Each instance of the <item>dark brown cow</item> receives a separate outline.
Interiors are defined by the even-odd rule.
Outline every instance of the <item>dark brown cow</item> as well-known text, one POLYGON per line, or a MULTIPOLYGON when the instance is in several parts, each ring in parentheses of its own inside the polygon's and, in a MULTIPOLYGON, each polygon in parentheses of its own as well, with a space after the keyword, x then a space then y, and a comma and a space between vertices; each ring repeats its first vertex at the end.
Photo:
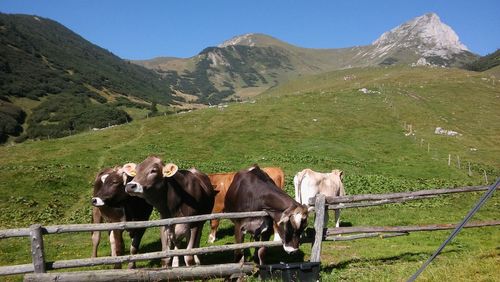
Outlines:
MULTIPOLYGON (((125 191, 125 185, 132 179, 131 170, 135 169, 135 164, 130 163, 120 167, 103 169, 95 178, 92 202, 93 208, 93 223, 131 221, 143 221, 148 220, 151 214, 153 207, 147 203, 144 199, 128 195, 125 191)), ((124 244, 122 234, 124 230, 112 230, 109 235, 112 256, 118 256, 123 255, 123 250, 124 244)), ((145 231, 145 229, 132 229, 128 231, 132 240, 130 250, 130 254, 136 254, 145 231)), ((93 248, 92 257, 97 257, 97 251, 100 239, 100 232, 96 231, 92 233, 93 248)), ((135 263, 131 262, 128 266, 130 268, 135 268, 135 263)), ((121 264, 116 264, 114 268, 121 268, 121 264)))
MULTIPOLYGON (((159 211, 162 219, 166 218, 177 217, 192 216, 210 213, 213 207, 216 192, 214 190, 207 175, 195 169, 185 170, 179 170, 175 164, 169 164, 165 165, 159 157, 149 157, 137 166, 137 174, 132 181, 126 185, 126 192, 132 195, 142 197, 159 211)), ((178 249, 183 238, 188 241, 187 249, 195 248, 199 247, 202 229, 204 222, 194 222, 185 224, 176 224, 162 229, 161 235, 162 247, 164 251, 173 247, 178 249)), ((184 256, 186 265, 201 264, 197 256, 184 256)), ((172 261, 172 266, 176 268, 179 264, 178 257, 174 257, 172 261)), ((170 258, 162 260, 163 265, 166 266, 170 263, 170 258)))
MULTIPOLYGON (((224 209, 224 202, 227 191, 229 187, 233 180, 234 176, 237 172, 233 172, 229 173, 224 173, 210 174, 208 175, 212 184, 215 188, 218 193, 215 198, 215 201, 212 213, 221 213, 224 209)), ((284 173, 282 169, 278 167, 266 167, 261 169, 266 172, 269 176, 279 188, 284 189, 284 173)), ((211 231, 208 237, 208 243, 213 243, 216 238, 216 234, 220 221, 219 219, 214 219, 210 221, 211 227, 211 231)), ((281 240, 277 232, 275 232, 274 240, 279 241, 281 240)))
MULTIPOLYGON (((225 200, 225 212, 240 212, 265 211, 270 215, 265 217, 255 218, 231 219, 235 225, 235 237, 236 243, 242 243, 244 238, 244 232, 247 231, 251 233, 256 241, 258 240, 267 241, 271 237, 273 221, 278 224, 278 231, 285 251, 291 253, 298 250, 300 236, 307 224, 308 211, 307 206, 301 205, 282 190, 278 188, 270 177, 256 165, 249 169, 240 171, 236 174, 227 192, 225 200)), ((254 261, 260 264, 264 264, 265 247, 262 247, 254 253, 254 261)), ((241 251, 235 251, 235 261, 243 260, 243 255, 241 251)))

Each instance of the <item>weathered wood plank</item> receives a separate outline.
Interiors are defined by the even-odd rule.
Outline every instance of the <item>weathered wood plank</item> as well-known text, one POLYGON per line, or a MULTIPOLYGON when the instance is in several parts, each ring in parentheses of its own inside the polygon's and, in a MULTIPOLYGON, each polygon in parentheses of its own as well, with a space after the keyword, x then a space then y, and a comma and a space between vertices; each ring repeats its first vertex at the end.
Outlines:
MULTIPOLYGON (((354 227, 347 227, 331 228, 327 229, 326 236, 344 234, 360 233, 383 232, 405 232, 428 231, 432 231, 452 229, 456 228, 456 224, 435 224, 431 225, 424 225, 402 226, 376 226, 354 227)), ((471 222, 464 226, 466 228, 480 227, 493 226, 500 225, 500 220, 494 220, 492 221, 485 221, 471 222)))
POLYGON ((325 196, 321 194, 316 197, 315 206, 315 215, 316 215, 314 224, 315 234, 314 241, 311 252, 311 256, 310 261, 313 262, 320 262, 321 258, 321 246, 323 238, 323 234, 325 214, 326 209, 325 206, 325 196))
POLYGON ((382 205, 387 204, 399 203, 416 200, 426 199, 438 197, 438 195, 429 195, 425 196, 416 196, 400 198, 392 199, 388 199, 369 201, 358 202, 348 203, 341 203, 329 205, 327 206, 329 210, 349 208, 354 208, 374 206, 382 205))
POLYGON ((39 224, 35 224, 30 226, 30 230, 31 248, 32 261, 34 268, 34 273, 45 273, 46 269, 44 255, 44 248, 42 230, 42 226, 39 224))
MULTIPOLYGON (((218 213, 195 216, 184 217, 147 221, 120 222, 114 223, 90 224, 79 224, 59 225, 43 226, 43 234, 56 234, 74 232, 83 232, 115 230, 119 230, 139 228, 157 227, 171 225, 181 223, 186 223, 210 220, 213 219, 226 219, 252 217, 267 216, 267 212, 263 211, 258 211, 254 212, 232 213, 218 213)), ((24 228, 22 229, 14 229, 0 230, 0 238, 17 237, 30 236, 29 228, 24 228)))
POLYGON ((0 266, 0 276, 10 275, 27 273, 32 272, 34 272, 34 266, 31 262, 30 264, 17 265, 7 266, 0 266))
POLYGON ((264 246, 271 247, 281 246, 282 242, 270 241, 266 241, 264 242, 249 242, 240 244, 236 244, 217 246, 213 246, 198 248, 194 248, 189 250, 185 249, 172 250, 163 252, 154 252, 143 254, 121 256, 111 257, 112 256, 94 258, 80 259, 56 261, 49 263, 50 269, 58 269, 78 267, 91 266, 106 264, 111 264, 136 261, 156 259, 168 257, 187 255, 198 255, 217 252, 234 251, 234 250, 252 248, 264 246))
POLYGON ((405 232, 384 233, 377 232, 375 233, 364 233, 346 236, 329 236, 325 237, 324 241, 348 241, 367 238, 377 237, 381 238, 385 238, 401 236, 409 235, 409 233, 405 232))
POLYGON ((190 280, 212 278, 223 278, 235 274, 248 274, 254 271, 254 264, 248 263, 242 264, 234 263, 225 264, 206 266, 183 267, 167 269, 155 269, 113 270, 84 271, 60 273, 28 274, 24 276, 24 282, 34 282, 55 281, 66 282, 89 281, 97 282, 112 281, 125 281, 129 282, 140 281, 175 281, 190 280))
MULTIPOLYGON (((411 192, 405 192, 382 194, 364 194, 348 196, 338 197, 327 197, 326 200, 327 204, 345 203, 365 201, 379 200, 400 198, 417 196, 438 195, 448 194, 452 193, 475 192, 484 191, 488 190, 489 186, 468 186, 470 187, 448 188, 443 189, 423 190, 411 192)), ((313 205, 314 200, 309 198, 309 204, 313 205)))

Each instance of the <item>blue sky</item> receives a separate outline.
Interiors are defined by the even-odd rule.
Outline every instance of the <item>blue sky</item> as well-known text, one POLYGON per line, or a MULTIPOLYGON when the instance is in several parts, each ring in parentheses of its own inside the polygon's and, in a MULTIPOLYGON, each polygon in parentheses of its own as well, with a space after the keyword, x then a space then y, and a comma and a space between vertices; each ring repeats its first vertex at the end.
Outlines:
POLYGON ((245 1, 231 0, 188 0, 168 1, 86 0, 57 1, 53 0, 0 0, 0 11, 4 13, 32 14, 56 20, 88 40, 125 59, 147 59, 159 56, 192 57, 206 47, 216 45, 236 35, 252 32, 264 33, 298 46, 314 48, 338 48, 369 44, 383 33, 406 21, 429 12, 437 13, 442 21, 453 28, 461 40, 472 52, 482 55, 493 52, 500 47, 500 0, 468 0, 401 0, 373 1, 351 0, 337 1, 249 0, 245 1))

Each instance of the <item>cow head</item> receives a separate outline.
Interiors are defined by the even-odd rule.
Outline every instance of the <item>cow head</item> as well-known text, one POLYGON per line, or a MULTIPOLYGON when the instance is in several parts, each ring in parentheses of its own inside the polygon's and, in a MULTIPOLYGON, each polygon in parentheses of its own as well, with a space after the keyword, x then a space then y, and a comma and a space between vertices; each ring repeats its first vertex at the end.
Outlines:
POLYGON ((297 205, 294 205, 283 212, 280 219, 277 223, 278 227, 278 232, 282 240, 284 250, 288 253, 294 252, 298 250, 300 242, 300 237, 307 225, 308 209, 306 205, 302 205, 297 203, 297 205))
POLYGON ((162 162, 160 158, 152 156, 146 159, 136 167, 136 174, 132 181, 127 184, 124 190, 131 195, 132 195, 144 198, 144 194, 148 191, 152 189, 159 188, 163 184, 164 178, 168 177, 172 177, 177 172, 178 168, 175 164, 170 163, 166 165, 162 162))
POLYGON ((105 170, 96 177, 94 184, 94 193, 91 202, 93 206, 98 207, 104 206, 115 207, 119 207, 128 196, 124 190, 125 185, 131 180, 134 175, 135 165, 134 163, 128 163, 121 167, 116 167, 112 169, 105 170))

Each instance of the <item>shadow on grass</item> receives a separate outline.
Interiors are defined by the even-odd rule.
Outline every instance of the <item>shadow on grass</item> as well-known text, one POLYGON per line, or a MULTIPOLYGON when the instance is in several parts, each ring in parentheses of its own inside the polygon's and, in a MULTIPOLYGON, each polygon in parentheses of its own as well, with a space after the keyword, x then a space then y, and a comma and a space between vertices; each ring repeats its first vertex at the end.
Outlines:
MULTIPOLYGON (((428 259, 433 253, 427 252, 407 252, 395 256, 374 258, 355 258, 337 263, 338 264, 332 264, 322 267, 322 271, 329 273, 336 269, 346 269, 352 265, 359 264, 379 265, 386 264, 392 264, 400 262, 422 262, 428 259)), ((441 253, 455 253, 460 252, 457 250, 451 250, 441 253)))
MULTIPOLYGON (((266 257, 266 264, 274 264, 282 262, 288 263, 295 262, 303 262, 304 260, 305 254, 300 250, 295 253, 291 254, 286 253, 280 245, 279 247, 273 247, 267 248, 266 257)), ((198 255, 202 265, 222 264, 234 262, 234 251, 227 251, 223 252, 217 252, 208 254, 198 255)), ((161 240, 156 240, 156 241, 140 246, 140 253, 157 252, 161 251, 161 240)), ((255 249, 244 249, 245 261, 252 262, 255 249)), ((146 267, 161 267, 161 259, 152 259, 147 262, 146 267)), ((184 265, 184 260, 181 256, 179 259, 180 265, 184 265)), ((233 244, 231 241, 225 244, 233 244)), ((245 240, 248 242, 251 240, 245 240)))

